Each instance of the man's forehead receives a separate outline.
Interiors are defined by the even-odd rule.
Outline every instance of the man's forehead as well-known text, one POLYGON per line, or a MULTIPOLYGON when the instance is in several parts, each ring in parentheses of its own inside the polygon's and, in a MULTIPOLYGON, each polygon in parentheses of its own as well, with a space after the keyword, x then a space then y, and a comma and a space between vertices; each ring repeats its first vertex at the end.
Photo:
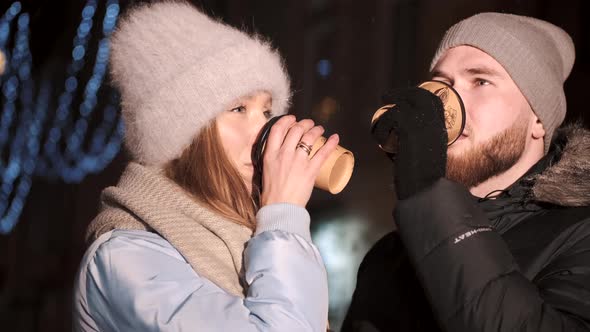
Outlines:
POLYGON ((433 76, 448 74, 448 72, 459 73, 465 75, 477 75, 500 76, 506 76, 508 74, 501 64, 491 56, 485 52, 475 47, 467 45, 462 45, 448 49, 443 55, 432 70, 433 76))

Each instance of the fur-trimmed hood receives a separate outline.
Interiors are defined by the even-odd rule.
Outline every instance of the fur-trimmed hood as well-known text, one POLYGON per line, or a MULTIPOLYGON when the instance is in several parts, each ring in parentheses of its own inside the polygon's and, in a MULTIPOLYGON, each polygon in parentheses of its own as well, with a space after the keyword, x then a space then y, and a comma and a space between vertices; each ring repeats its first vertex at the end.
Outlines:
POLYGON ((584 128, 579 124, 575 124, 563 127, 559 130, 553 143, 553 151, 549 151, 554 155, 546 169, 532 178, 533 182, 532 193, 533 199, 538 202, 543 202, 550 203, 562 206, 590 206, 590 130, 584 128))

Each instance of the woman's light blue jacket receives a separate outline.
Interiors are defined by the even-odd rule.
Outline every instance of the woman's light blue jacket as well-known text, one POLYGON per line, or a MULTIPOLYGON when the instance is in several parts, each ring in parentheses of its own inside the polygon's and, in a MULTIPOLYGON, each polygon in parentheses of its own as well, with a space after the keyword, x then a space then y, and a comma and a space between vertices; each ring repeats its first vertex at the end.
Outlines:
POLYGON ((74 287, 74 331, 326 331, 328 304, 328 293, 326 272, 320 254, 311 241, 309 230, 309 215, 305 209, 287 204, 275 204, 261 208, 257 215, 257 231, 247 244, 244 254, 245 281, 249 285, 245 299, 231 295, 207 279, 198 275, 176 249, 167 241, 157 234, 139 230, 116 230, 105 233, 92 243, 82 260, 74 287))

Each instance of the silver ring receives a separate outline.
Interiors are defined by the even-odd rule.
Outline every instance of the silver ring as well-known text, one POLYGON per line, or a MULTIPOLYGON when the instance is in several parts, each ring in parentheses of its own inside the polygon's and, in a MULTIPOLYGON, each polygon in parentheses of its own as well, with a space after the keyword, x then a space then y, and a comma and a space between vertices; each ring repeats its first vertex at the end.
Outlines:
POLYGON ((309 155, 310 155, 312 148, 312 146, 301 141, 299 141, 296 147, 296 148, 300 148, 306 152, 308 156, 309 155))

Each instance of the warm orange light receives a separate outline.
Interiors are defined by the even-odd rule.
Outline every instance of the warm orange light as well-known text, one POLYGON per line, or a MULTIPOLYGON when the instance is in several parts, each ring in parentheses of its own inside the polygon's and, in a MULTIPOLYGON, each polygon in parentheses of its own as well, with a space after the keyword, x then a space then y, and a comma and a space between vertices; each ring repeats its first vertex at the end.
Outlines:
POLYGON ((6 67, 6 58, 5 54, 1 51, 0 52, 0 74, 1 76, 4 72, 6 67))

